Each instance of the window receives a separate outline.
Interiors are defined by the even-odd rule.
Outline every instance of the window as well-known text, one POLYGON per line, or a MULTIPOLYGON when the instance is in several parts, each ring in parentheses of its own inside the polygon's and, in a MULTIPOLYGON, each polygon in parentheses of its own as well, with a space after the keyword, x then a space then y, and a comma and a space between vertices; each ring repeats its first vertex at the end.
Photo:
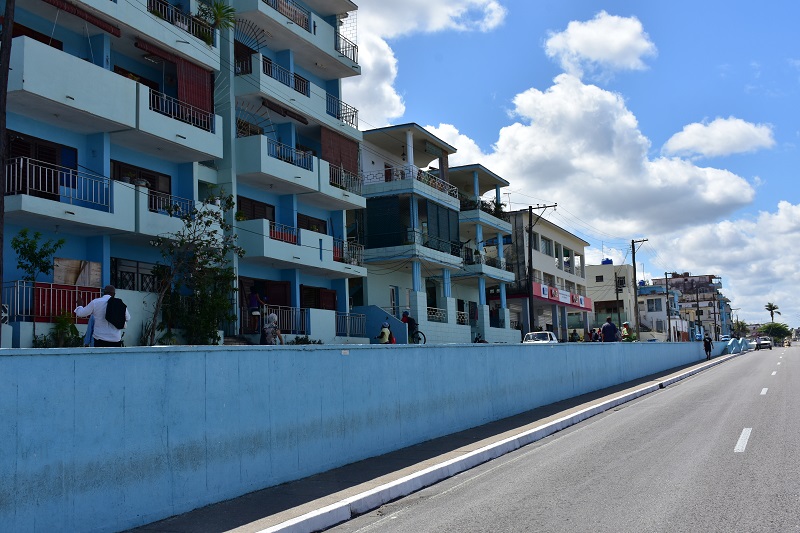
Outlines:
POLYGON ((601 283, 604 281, 604 277, 601 275, 599 275, 595 277, 595 282, 597 283, 601 283))
POLYGON ((324 234, 327 234, 327 224, 324 220, 316 218, 301 214, 297 214, 297 227, 303 229, 309 230, 324 234))
POLYGON ((617 278, 617 288, 620 289, 624 289, 626 286, 626 281, 625 277, 620 277, 622 276, 618 277, 617 278))
POLYGON ((553 256, 553 242, 549 239, 542 237, 541 240, 541 252, 549 256, 553 256))
POLYGON ((647 304, 648 312, 660 312, 663 310, 662 303, 662 299, 647 299, 647 304))
POLYGON ((152 271, 156 265, 152 263, 148 263, 116 258, 111 258, 111 277, 112 283, 117 289, 138 291, 145 292, 156 292, 156 281, 155 276, 152 271))
POLYGON ((112 179, 129 183, 134 183, 139 180, 144 180, 148 189, 149 210, 155 212, 164 208, 166 197, 171 196, 171 178, 170 176, 132 165, 123 162, 111 160, 112 172, 112 179))
POLYGON ((275 207, 269 204, 241 196, 237 196, 236 209, 236 216, 238 220, 254 220, 263 219, 275 221, 275 207))

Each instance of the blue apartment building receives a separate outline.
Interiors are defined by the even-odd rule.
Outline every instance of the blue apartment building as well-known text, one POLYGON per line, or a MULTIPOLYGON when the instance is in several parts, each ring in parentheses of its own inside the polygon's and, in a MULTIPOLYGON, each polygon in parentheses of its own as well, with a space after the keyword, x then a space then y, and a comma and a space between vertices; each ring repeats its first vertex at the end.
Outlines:
POLYGON ((21 0, 17 1, 8 87, 7 123, 10 157, 6 170, 4 276, 3 283, 4 345, 31 346, 30 323, 50 324, 59 312, 73 310, 76 300, 97 296, 103 284, 115 284, 135 316, 128 326, 125 344, 136 345, 154 287, 152 268, 161 255, 149 242, 156 235, 177 231, 182 223, 165 212, 168 205, 188 209, 219 188, 237 199, 236 212, 229 215, 247 255, 233 262, 238 275, 238 321, 224 326, 226 336, 253 334, 244 299, 253 285, 280 316, 287 333, 344 341, 363 335, 363 321, 349 313, 349 281, 366 276, 361 245, 347 237, 346 210, 365 208, 359 165, 358 111, 341 98, 341 79, 360 74, 355 34, 356 5, 348 0, 233 0, 236 28, 219 30, 197 16, 198 1, 132 0, 21 0), (34 283, 24 282, 9 240, 23 228, 41 232, 44 238, 65 238, 66 244, 57 254, 53 275, 34 283))

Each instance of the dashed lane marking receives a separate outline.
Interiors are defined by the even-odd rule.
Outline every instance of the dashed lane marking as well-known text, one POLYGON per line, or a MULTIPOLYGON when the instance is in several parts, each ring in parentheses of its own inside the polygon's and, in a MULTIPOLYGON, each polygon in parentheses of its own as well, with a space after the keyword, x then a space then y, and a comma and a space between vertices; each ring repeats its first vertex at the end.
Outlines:
POLYGON ((763 388, 761 391, 760 395, 766 395, 768 390, 768 388, 763 388))
POLYGON ((774 376, 777 374, 776 370, 775 372, 774 370, 771 375, 774 376))
POLYGON ((734 453, 740 453, 745 451, 746 447, 752 431, 752 428, 744 428, 740 436, 734 449, 734 453))

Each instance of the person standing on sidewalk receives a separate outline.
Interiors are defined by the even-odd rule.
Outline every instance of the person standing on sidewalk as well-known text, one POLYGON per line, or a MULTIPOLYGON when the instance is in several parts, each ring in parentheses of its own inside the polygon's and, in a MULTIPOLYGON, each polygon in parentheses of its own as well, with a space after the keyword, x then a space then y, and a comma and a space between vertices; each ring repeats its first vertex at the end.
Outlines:
POLYGON ((713 347, 713 343, 712 340, 708 334, 706 332, 706 334, 703 340, 704 348, 706 356, 706 360, 710 360, 711 358, 711 351, 713 347))
MULTIPOLYGON (((122 329, 115 326, 106 320, 106 311, 109 300, 115 296, 115 288, 111 285, 107 285, 103 290, 103 296, 94 299, 85 306, 82 306, 80 300, 74 312, 76 316, 83 318, 91 315, 94 319, 94 323, 92 336, 95 347, 121 347, 122 329)), ((125 321, 127 322, 131 317, 129 312, 126 307, 125 312, 125 321)))
POLYGON ((601 327, 602 342, 616 342, 617 340, 618 330, 616 326, 612 321, 612 317, 608 316, 605 324, 601 327))

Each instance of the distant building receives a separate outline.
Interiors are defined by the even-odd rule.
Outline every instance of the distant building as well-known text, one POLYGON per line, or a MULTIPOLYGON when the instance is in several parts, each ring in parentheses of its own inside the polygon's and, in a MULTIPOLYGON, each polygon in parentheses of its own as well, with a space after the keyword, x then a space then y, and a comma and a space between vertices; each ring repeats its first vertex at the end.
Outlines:
POLYGON ((666 278, 655 278, 651 281, 656 285, 667 286, 670 290, 675 289, 680 290, 679 305, 680 311, 692 324, 692 332, 695 339, 707 332, 716 340, 722 335, 732 335, 732 326, 730 300, 721 293, 722 286, 721 277, 714 275, 692 275, 687 272, 681 273, 673 272, 666 278))
POLYGON ((609 315, 618 326, 627 321, 635 330, 637 322, 635 314, 633 282, 634 274, 632 265, 614 265, 611 259, 606 259, 599 265, 588 265, 586 278, 588 293, 593 302, 594 320, 591 327, 601 327, 609 315))

